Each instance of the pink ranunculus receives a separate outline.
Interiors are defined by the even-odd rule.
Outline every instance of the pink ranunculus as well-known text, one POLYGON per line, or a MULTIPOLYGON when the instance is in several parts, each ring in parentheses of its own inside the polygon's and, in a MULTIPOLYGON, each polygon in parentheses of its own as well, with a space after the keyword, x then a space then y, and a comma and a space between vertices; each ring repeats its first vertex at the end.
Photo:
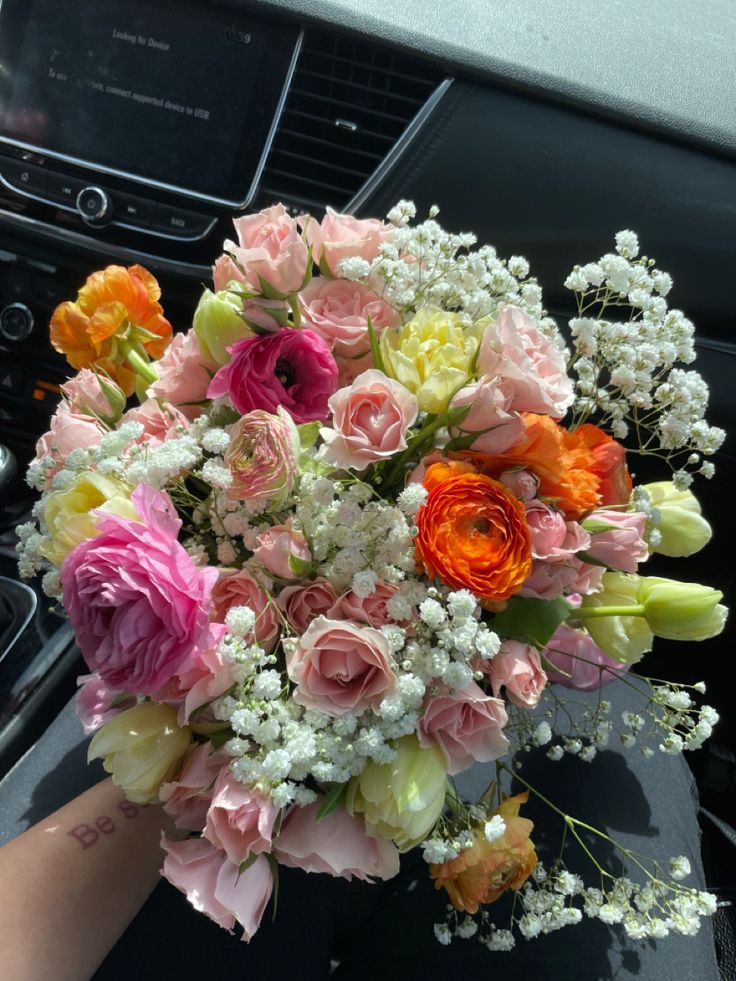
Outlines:
POLYGON ((265 856, 261 856, 248 868, 241 873, 238 866, 229 861, 222 851, 216 848, 203 838, 191 838, 181 841, 168 840, 162 832, 161 847, 167 852, 161 874, 176 888, 185 894, 194 908, 206 915, 221 927, 231 932, 237 922, 243 929, 243 941, 249 941, 257 930, 274 888, 270 864, 265 856))
POLYGON ((373 593, 364 597, 360 596, 351 589, 341 595, 326 615, 330 618, 336 620, 350 620, 357 623, 364 623, 371 627, 378 628, 389 623, 396 622, 389 614, 387 608, 388 601, 398 592, 399 587, 393 584, 377 580, 373 593))
POLYGON ((288 411, 297 423, 326 419, 329 413, 328 400, 337 388, 337 366, 326 341, 312 331, 282 328, 275 332, 241 340, 227 348, 231 356, 231 362, 219 369, 208 388, 208 398, 217 398, 228 394, 237 411, 243 414, 259 408, 275 414, 280 404, 288 411))
POLYGON ((40 464, 49 459, 53 465, 44 471, 48 476, 52 476, 62 468, 70 452, 76 448, 89 449, 100 443, 105 431, 94 417, 73 413, 66 403, 62 401, 51 419, 50 430, 36 442, 34 464, 40 464))
POLYGON ((341 806, 317 822, 316 816, 323 801, 321 799, 307 806, 293 808, 286 819, 274 845, 274 854, 280 864, 301 869, 309 873, 323 873, 351 880, 353 876, 364 881, 375 879, 387 880, 398 874, 400 866, 399 853, 392 841, 368 835, 361 814, 351 815, 341 806))
POLYGON ((235 219, 234 224, 238 239, 237 243, 227 240, 224 245, 224 251, 233 261, 235 269, 242 272, 242 276, 229 276, 237 279, 244 278, 245 283, 255 291, 272 298, 282 297, 295 293, 303 287, 309 270, 309 255, 307 246, 300 233, 296 220, 292 218, 280 203, 260 212, 235 219))
POLYGON ((647 519, 645 513, 637 512, 600 509, 590 513, 586 519, 590 526, 591 542, 586 551, 590 557, 612 569, 628 573, 636 573, 639 564, 648 558, 649 552, 647 544, 643 537, 647 519), (602 530, 596 530, 600 525, 609 526, 602 530))
POLYGON ((238 865, 247 860, 251 854, 270 852, 274 825, 279 810, 268 798, 237 780, 227 768, 223 768, 214 784, 212 800, 202 835, 215 846, 224 850, 230 861, 238 865))
POLYGON ((567 687, 583 691, 595 690, 612 681, 629 670, 630 665, 617 662, 608 657, 595 643, 590 635, 584 629, 575 629, 564 623, 559 626, 546 645, 544 652, 545 658, 560 670, 547 672, 549 681, 559 683, 567 687))
POLYGON ((471 406, 469 413, 459 424, 459 428, 465 432, 478 434, 471 447, 473 450, 489 454, 501 454, 519 440, 524 431, 523 421, 518 412, 508 410, 512 400, 511 395, 502 381, 483 379, 464 386, 451 400, 450 407, 455 408, 466 406, 471 406))
POLYGON ((512 703, 522 708, 535 708, 547 683, 547 676, 542 668, 539 652, 532 646, 513 640, 504 640, 499 653, 489 662, 484 662, 489 674, 494 695, 499 697, 502 688, 506 689, 507 696, 512 703))
POLYGON ((537 494, 539 486, 539 480, 532 472, 522 469, 509 469, 504 471, 499 475, 498 479, 500 483, 504 484, 516 497, 525 502, 529 502, 535 498, 537 494))
POLYGON ((77 679, 78 688, 75 698, 75 711, 86 735, 95 731, 108 721, 126 709, 136 705, 136 697, 121 690, 111 690, 96 672, 89 675, 82 676, 77 679))
POLYGON ((402 385, 375 369, 369 369, 357 377, 350 387, 338 390, 328 401, 332 415, 332 426, 319 429, 324 443, 323 456, 327 461, 339 467, 362 471, 371 463, 388 459, 407 448, 405 434, 417 418, 418 408, 417 398, 402 385))
POLYGON ((318 263, 323 271, 327 270, 335 276, 340 276, 338 265, 341 260, 356 257, 371 262, 378 256, 381 244, 393 235, 393 229, 379 220, 373 219, 358 219, 350 215, 339 214, 329 207, 321 223, 308 216, 299 219, 304 231, 307 241, 311 247, 314 261, 318 263))
POLYGON ((439 745, 448 764, 448 772, 452 775, 462 772, 475 762, 489 762, 499 758, 507 752, 509 743, 502 730, 508 720, 503 701, 498 698, 487 696, 474 681, 464 689, 451 692, 445 688, 435 695, 428 694, 425 699, 424 712, 417 729, 420 744, 424 747, 439 745))
POLYGON ((258 546, 254 551, 254 558, 263 565, 269 574, 281 579, 288 580, 303 578, 300 568, 312 562, 312 555, 305 537, 301 532, 293 530, 289 525, 277 525, 258 535, 258 546))
POLYGON ((490 379, 502 378, 513 393, 510 407, 515 410, 546 414, 558 419, 562 418, 574 399, 572 382, 567 374, 564 355, 550 338, 544 335, 530 316, 520 308, 503 304, 499 308, 497 321, 486 329, 478 353, 478 372, 490 379))
POLYGON ((212 592, 212 619, 224 623, 227 612, 232 606, 248 606, 255 615, 254 629, 245 641, 258 643, 269 653, 273 650, 279 637, 281 618, 277 609, 252 575, 245 568, 239 571, 227 569, 220 570, 220 577, 212 592))
POLYGON ((98 536, 81 543, 66 556, 61 567, 63 601, 81 651, 91 671, 97 671, 109 687, 148 695, 168 682, 192 652, 210 639, 209 615, 211 592, 218 575, 216 568, 197 568, 177 538, 181 525, 169 496, 140 483, 130 498, 142 520, 136 522, 111 513, 97 512, 98 536))
POLYGON ((190 419, 173 406, 167 405, 162 406, 156 398, 149 398, 139 405, 129 410, 123 415, 121 422, 139 422, 144 428, 143 434, 135 441, 139 443, 146 443, 149 448, 155 448, 163 444, 166 440, 178 437, 181 431, 190 428, 190 419))
POLYGON ((341 279, 333 279, 326 277, 315 277, 299 295, 299 302, 304 324, 325 339, 331 346, 336 360, 357 358, 370 353, 370 342, 368 332, 369 319, 377 336, 387 327, 395 326, 400 323, 400 317, 394 308, 363 284, 341 279))
POLYGON ((230 432, 230 444, 223 457, 234 479, 225 494, 231 500, 242 500, 255 503, 268 503, 275 507, 282 505, 295 486, 299 471, 300 439, 297 427, 289 413, 279 406, 275 415, 259 409, 249 412, 237 421, 230 432))
POLYGON ((299 634, 304 633, 312 621, 320 616, 327 615, 337 600, 337 594, 329 581, 321 577, 311 581, 296 585, 288 586, 281 590, 277 599, 277 604, 283 612, 292 628, 299 634))
POLYGON ((295 650, 287 659, 287 673, 297 687, 292 698, 299 704, 337 717, 348 713, 360 714, 368 707, 378 708, 382 700, 396 689, 397 680, 392 668, 389 644, 385 636, 378 630, 344 621, 320 617, 303 634, 295 650))
POLYGON ((108 395, 103 388, 98 373, 87 368, 83 368, 72 378, 60 386, 72 414, 96 417, 104 421, 113 422, 119 418, 125 406, 126 398, 119 386, 110 378, 102 376, 102 382, 107 390, 108 395))
POLYGON ((164 783, 159 790, 159 797, 165 811, 174 818, 175 827, 197 833, 203 830, 213 794, 213 786, 217 777, 228 761, 222 750, 213 752, 211 743, 201 743, 188 757, 176 780, 164 783))
POLYGON ((171 343, 162 357, 156 364, 158 378, 147 391, 151 398, 161 399, 178 410, 191 421, 203 412, 203 406, 191 403, 201 403, 207 399, 207 389, 212 376, 218 368, 217 364, 207 359, 203 353, 194 329, 187 332, 175 334, 171 343))

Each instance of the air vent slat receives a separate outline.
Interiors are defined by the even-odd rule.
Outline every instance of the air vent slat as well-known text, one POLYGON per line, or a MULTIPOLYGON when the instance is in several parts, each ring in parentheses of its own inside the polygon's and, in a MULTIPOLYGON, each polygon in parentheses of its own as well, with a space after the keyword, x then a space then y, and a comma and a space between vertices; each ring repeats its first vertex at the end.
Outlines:
POLYGON ((256 203, 260 208, 279 200, 296 209, 309 209, 319 213, 329 204, 342 211, 376 171, 443 79, 437 68, 411 56, 343 35, 310 33, 305 37, 299 62, 263 174, 256 203))

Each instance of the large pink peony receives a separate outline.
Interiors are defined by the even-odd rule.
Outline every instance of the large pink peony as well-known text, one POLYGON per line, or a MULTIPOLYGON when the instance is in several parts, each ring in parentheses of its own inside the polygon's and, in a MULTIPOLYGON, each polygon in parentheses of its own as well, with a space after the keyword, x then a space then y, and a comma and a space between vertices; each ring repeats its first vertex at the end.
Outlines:
POLYGON ((208 387, 212 376, 218 366, 203 354, 194 329, 184 334, 176 334, 163 356, 156 364, 158 378, 151 386, 147 393, 153 398, 161 399, 180 410, 183 415, 192 420, 202 413, 203 406, 196 404, 206 401, 208 387))
POLYGON ((216 846, 223 849, 230 860, 237 865, 247 860, 251 854, 270 852, 273 830, 278 811, 271 800, 240 782, 225 768, 220 773, 214 785, 212 801, 207 814, 203 836, 216 846))
POLYGON ((108 686, 148 695, 168 682, 197 647, 208 642, 210 635, 209 613, 211 592, 218 575, 216 568, 197 568, 177 539, 181 523, 168 496, 141 483, 130 497, 142 520, 134 521, 109 513, 98 515, 99 535, 78 545, 64 560, 61 567, 63 601, 81 651, 91 671, 97 671, 108 686))
POLYGON ((312 331, 282 328, 273 333, 241 340, 228 348, 232 360, 220 369, 210 383, 207 394, 210 399, 228 395, 237 411, 242 415, 258 408, 276 414, 279 405, 283 406, 298 423, 325 419, 329 413, 328 400, 337 388, 337 366, 326 341, 312 331))
POLYGON ((440 747, 448 765, 448 772, 453 775, 461 772, 476 762, 490 762, 507 753, 509 744, 502 730, 507 722, 507 714, 502 699, 487 696, 475 682, 471 682, 465 689, 452 692, 443 689, 437 695, 428 695, 425 701, 424 712, 417 729, 420 745, 426 748, 436 745, 440 747))
POLYGON ((226 241, 224 245, 225 252, 232 258, 234 274, 229 277, 243 281, 256 292, 272 298, 282 297, 296 292, 303 287, 309 271, 309 257, 308 248, 299 232, 296 220, 289 216, 282 204, 277 204, 260 212, 235 219, 234 224, 239 242, 226 241))

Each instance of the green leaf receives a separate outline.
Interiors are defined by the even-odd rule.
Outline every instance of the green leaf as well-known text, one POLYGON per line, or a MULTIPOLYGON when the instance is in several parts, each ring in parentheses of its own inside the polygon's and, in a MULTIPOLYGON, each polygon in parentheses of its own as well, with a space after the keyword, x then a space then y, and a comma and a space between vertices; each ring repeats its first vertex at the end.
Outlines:
POLYGON ((290 553, 288 562, 289 568, 292 573, 299 578, 302 578, 308 575, 312 568, 312 561, 304 559, 290 553))
POLYGON ((590 534, 597 534, 612 530, 614 530, 617 526, 612 523, 597 519, 591 518, 583 520, 582 524, 583 529, 590 534))
POLYGON ((552 672, 564 675, 566 677, 572 677, 572 673, 563 669, 558 665, 553 663, 541 652, 540 659, 543 670, 548 673, 552 672))
POLYGON ((235 736, 233 732, 229 727, 215 732, 210 735, 209 740, 212 745, 214 750, 217 750, 229 740, 235 736))
POLYGON ((370 315, 367 316, 367 326, 371 352, 375 368, 386 374, 384 363, 380 350, 377 336, 370 315))
POLYGON ((300 445, 302 450, 306 450, 310 448, 316 443, 319 433, 320 425, 320 421, 314 421, 297 425, 297 429, 299 433, 300 445))
POLYGON ((271 868, 273 883, 273 908, 272 921, 275 921, 277 911, 279 895, 279 867, 277 862, 273 855, 268 852, 265 856, 267 859, 271 868))
POLYGON ((236 886, 240 876, 255 863, 261 855, 257 853, 252 853, 248 858, 239 865, 238 870, 238 874, 236 880, 236 886))
POLYGON ((505 610, 495 615, 491 623, 492 629, 502 637, 522 640, 532 644, 540 649, 544 647, 559 625, 565 621, 571 612, 569 604, 562 598, 548 601, 534 598, 511 597, 505 610))
POLYGON ((316 822, 319 822, 343 804, 347 793, 348 782, 341 784, 337 784, 332 787, 325 796, 316 816, 316 822))

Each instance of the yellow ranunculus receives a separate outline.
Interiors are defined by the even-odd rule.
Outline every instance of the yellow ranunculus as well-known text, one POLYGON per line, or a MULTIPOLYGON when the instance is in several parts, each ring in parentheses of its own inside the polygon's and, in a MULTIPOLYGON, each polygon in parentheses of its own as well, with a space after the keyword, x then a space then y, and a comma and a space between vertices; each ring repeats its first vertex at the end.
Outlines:
POLYGON ((645 618, 654 634, 663 638, 687 641, 700 641, 716 636, 722 632, 728 612, 727 608, 719 603, 723 595, 720 591, 700 584, 680 582, 656 577, 641 577, 637 591, 637 601, 643 605, 645 618))
POLYGON ((161 784, 174 774, 192 742, 191 729, 177 725, 177 713, 171 706, 149 702, 144 702, 115 716, 94 735, 88 750, 88 761, 102 757, 105 770, 112 775, 113 783, 122 788, 129 800, 140 804, 156 802, 161 784))
POLYGON ((652 551, 670 557, 686 557, 702 549, 710 540, 713 534, 710 525, 702 516, 699 502, 689 489, 678 490, 672 481, 658 481, 643 485, 643 489, 647 492, 651 504, 659 513, 659 521, 652 526, 660 533, 660 541, 652 547, 652 551))
POLYGON ((380 349, 386 373, 397 380, 416 396, 421 411, 437 414, 446 411, 451 398, 470 378, 470 367, 480 342, 484 325, 479 322, 465 327, 459 315, 429 306, 424 308, 410 321, 401 327, 384 330, 381 336, 380 349))
POLYGON ((253 336, 253 332, 244 320, 242 302, 236 295, 223 291, 215 293, 205 288, 194 314, 193 325, 201 349, 205 356, 221 366, 231 360, 226 348, 241 339, 253 336))
POLYGON ((415 734, 400 738, 396 744, 397 756, 392 762, 384 764, 370 762, 360 775, 351 780, 347 790, 346 807, 350 813, 363 812, 368 834, 394 840, 400 851, 406 851, 423 840, 439 818, 443 809, 447 784, 445 759, 439 747, 421 748, 415 734))
MULTIPOLYGON (((637 594, 639 577, 609 570, 602 577, 602 591, 585 596, 578 612, 585 625, 586 629, 600 649, 613 659, 622 663, 631 664, 640 660, 643 654, 651 650, 653 643, 653 634, 644 616, 637 594), (628 607, 632 607, 632 616, 624 613, 596 616, 596 610, 609 610, 624 611, 628 607)), ((576 610, 570 616, 576 618, 576 610)))
POLYGON ((49 539, 43 547, 43 555, 58 567, 69 552, 83 541, 98 534, 96 517, 90 512, 95 509, 139 520, 139 516, 130 501, 131 488, 120 480, 92 471, 79 473, 73 485, 65 490, 54 491, 45 499, 44 518, 49 539))

